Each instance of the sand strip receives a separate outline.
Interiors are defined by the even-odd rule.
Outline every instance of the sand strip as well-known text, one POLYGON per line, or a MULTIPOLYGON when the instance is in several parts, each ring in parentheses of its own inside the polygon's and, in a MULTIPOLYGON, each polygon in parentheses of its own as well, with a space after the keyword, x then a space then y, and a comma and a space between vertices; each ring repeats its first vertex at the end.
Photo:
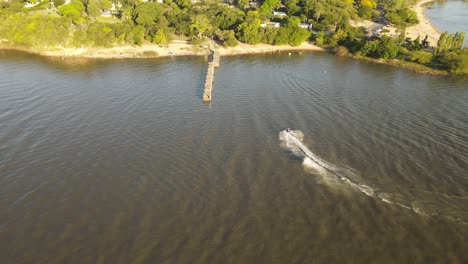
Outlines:
POLYGON ((417 25, 410 27, 406 30, 406 36, 414 39, 420 36, 421 40, 427 35, 428 37, 429 45, 434 47, 437 46, 437 43, 441 34, 440 30, 435 27, 430 21, 426 14, 426 4, 435 0, 422 0, 415 5, 412 9, 416 12, 420 23, 417 25))
MULTIPOLYGON (((205 47, 201 46, 197 46, 187 43, 182 43, 179 41, 163 46, 152 44, 144 44, 140 46, 132 46, 128 45, 105 48, 58 48, 39 50, 24 49, 11 47, 4 45, 3 49, 14 49, 37 54, 47 56, 57 57, 94 58, 106 59, 115 58, 151 58, 175 56, 204 56, 209 54, 209 50, 205 47)), ((304 43, 298 46, 276 46, 265 44, 250 45, 248 44, 240 43, 235 47, 231 47, 227 48, 223 47, 218 48, 221 56, 233 55, 271 53, 285 51, 324 51, 325 49, 309 43, 304 43)))

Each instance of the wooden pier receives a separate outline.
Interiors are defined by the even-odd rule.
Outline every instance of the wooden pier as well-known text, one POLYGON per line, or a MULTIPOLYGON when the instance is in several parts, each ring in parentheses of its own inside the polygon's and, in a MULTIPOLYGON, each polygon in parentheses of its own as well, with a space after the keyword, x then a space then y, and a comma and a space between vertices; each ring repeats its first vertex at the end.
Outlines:
POLYGON ((208 67, 205 82, 203 97, 203 101, 206 102, 210 102, 212 99, 212 92, 213 88, 214 76, 215 67, 219 67, 220 63, 220 57, 219 52, 214 49, 214 43, 211 43, 210 48, 211 54, 209 55, 208 62, 208 67))

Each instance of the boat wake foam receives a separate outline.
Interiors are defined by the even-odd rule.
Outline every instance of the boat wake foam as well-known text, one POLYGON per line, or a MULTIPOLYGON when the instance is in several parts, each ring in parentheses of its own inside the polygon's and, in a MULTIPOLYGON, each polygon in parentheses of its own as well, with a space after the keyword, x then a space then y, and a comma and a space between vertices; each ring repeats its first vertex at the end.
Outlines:
POLYGON ((355 173, 350 169, 332 164, 328 162, 316 155, 311 151, 308 148, 303 142, 303 133, 297 130, 288 132, 284 131, 280 131, 280 139, 282 147, 292 152, 296 156, 302 158, 304 167, 309 171, 319 174, 323 176, 327 176, 327 180, 330 180, 334 182, 339 182, 358 190, 369 196, 373 197, 377 194, 375 189, 363 183, 364 181, 355 173))
MULTIPOLYGON (((394 194, 384 192, 375 187, 369 185, 356 173, 353 170, 346 167, 333 164, 321 158, 310 150, 303 142, 304 134, 298 130, 292 130, 288 132, 284 130, 279 133, 279 137, 282 147, 290 151, 296 156, 302 159, 303 165, 308 172, 322 176, 327 181, 338 184, 342 184, 361 192, 370 197, 378 199, 386 203, 397 205, 403 208, 411 210, 419 214, 428 216, 430 215, 435 216, 440 215, 435 211, 415 203, 409 202, 409 199, 403 199, 394 194)), ((459 222, 465 223, 463 220, 459 219, 459 222)))

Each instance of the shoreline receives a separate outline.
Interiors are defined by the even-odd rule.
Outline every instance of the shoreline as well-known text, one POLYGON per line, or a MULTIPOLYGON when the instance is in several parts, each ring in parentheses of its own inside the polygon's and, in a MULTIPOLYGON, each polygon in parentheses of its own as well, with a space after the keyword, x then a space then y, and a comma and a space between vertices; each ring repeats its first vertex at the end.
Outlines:
MULTIPOLYGON (((0 45, 0 50, 13 50, 48 57, 70 58, 93 59, 119 59, 142 58, 155 58, 185 56, 205 56, 209 54, 209 50, 201 48, 185 42, 173 42, 167 45, 161 46, 154 44, 144 44, 140 46, 134 46, 128 45, 105 48, 52 48, 40 50, 36 50, 5 45, 0 45)), ((276 46, 265 44, 261 44, 251 45, 243 43, 239 43, 236 47, 218 47, 217 49, 221 56, 228 56, 250 54, 259 54, 280 52, 293 51, 327 51, 327 49, 305 42, 298 46, 287 46, 289 45, 276 46)))
MULTIPOLYGON (((84 48, 67 48, 63 47, 36 49, 10 46, 0 40, 0 49, 5 50, 15 50, 43 56, 54 57, 67 57, 84 58, 107 59, 136 58, 151 58, 181 56, 203 56, 208 55, 209 51, 191 44, 186 41, 174 41, 166 45, 148 44, 144 44, 140 46, 124 45, 108 47, 84 48)), ((288 45, 277 46, 266 44, 258 44, 252 45, 241 43, 234 47, 224 47, 220 46, 218 50, 221 56, 270 53, 285 51, 327 51, 328 49, 314 45, 309 42, 305 42, 298 46, 286 46, 288 45)), ((410 27, 406 30, 407 37, 414 39, 419 35, 422 39, 427 35, 431 46, 436 46, 441 33, 439 29, 432 24, 426 14, 426 9, 425 4, 436 1, 434 0, 421 0, 411 8, 417 13, 420 23, 414 26, 410 27)))
MULTIPOLYGON (((0 50, 13 50, 46 57, 61 59, 134 59, 174 57, 183 56, 207 56, 210 50, 191 44, 186 41, 174 41, 169 44, 162 46, 154 44, 144 44, 140 46, 125 45, 109 47, 87 48, 65 48, 61 47, 53 48, 35 49, 10 46, 0 40, 0 50)), ((287 45, 277 46, 266 44, 258 44, 252 45, 241 43, 234 47, 225 47, 219 46, 217 49, 221 56, 229 56, 251 54, 261 54, 285 52, 314 51, 329 52, 332 50, 314 45, 309 42, 305 42, 298 46, 289 46, 287 45)), ((407 37, 414 39, 419 35, 422 39, 428 34, 428 41, 432 47, 436 46, 441 33, 439 29, 432 24, 426 14, 426 4, 436 0, 421 0, 411 8, 416 12, 420 21, 417 25, 408 28, 406 32, 407 37)), ((380 64, 385 64, 395 66, 423 74, 444 75, 450 74, 446 71, 429 68, 423 65, 416 66, 414 63, 408 63, 404 61, 392 61, 369 58, 364 58, 357 56, 349 56, 349 57, 363 61, 380 64)))
POLYGON ((406 32, 406 36, 414 39, 418 37, 418 35, 423 39, 427 34, 429 43, 429 45, 433 47, 437 46, 437 43, 441 35, 441 31, 431 22, 429 18, 426 14, 427 7, 425 5, 431 2, 433 2, 436 0, 422 0, 412 7, 412 10, 416 12, 420 23, 411 27, 407 28, 406 32))
POLYGON ((436 69, 430 68, 424 65, 412 62, 398 60, 396 59, 378 59, 367 57, 351 55, 350 58, 369 63, 387 65, 403 69, 419 74, 433 75, 444 76, 453 75, 447 71, 443 70, 436 69))

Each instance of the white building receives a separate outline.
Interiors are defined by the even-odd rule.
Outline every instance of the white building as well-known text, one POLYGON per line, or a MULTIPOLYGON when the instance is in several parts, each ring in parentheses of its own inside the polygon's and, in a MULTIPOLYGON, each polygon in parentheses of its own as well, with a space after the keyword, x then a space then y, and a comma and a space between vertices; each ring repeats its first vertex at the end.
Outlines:
POLYGON ((32 3, 28 1, 25 5, 25 8, 30 8, 38 5, 42 2, 40 1, 38 1, 34 3, 32 3))
POLYGON ((301 23, 300 22, 299 27, 309 30, 312 30, 312 25, 307 23, 301 23))
POLYGON ((101 12, 100 16, 103 17, 110 17, 112 16, 112 12, 109 10, 105 10, 101 12))
POLYGON ((279 28, 280 27, 280 23, 278 22, 265 22, 261 24, 261 27, 264 28, 270 26, 275 28, 279 28))
POLYGON ((284 12, 280 11, 274 11, 273 14, 274 16, 283 17, 287 16, 288 15, 284 12))

